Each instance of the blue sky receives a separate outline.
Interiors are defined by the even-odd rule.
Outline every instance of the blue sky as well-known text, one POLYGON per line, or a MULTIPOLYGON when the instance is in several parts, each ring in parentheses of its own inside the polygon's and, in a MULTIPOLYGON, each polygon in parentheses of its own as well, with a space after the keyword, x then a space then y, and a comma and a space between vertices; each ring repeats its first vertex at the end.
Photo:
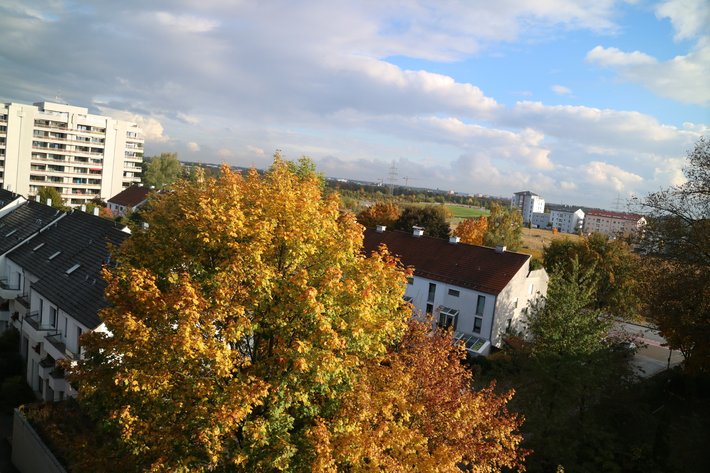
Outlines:
POLYGON ((256 2, 217 0, 92 1, 76 0, 9 0, 0 4, 0 100, 27 102, 56 99, 139 123, 145 130, 147 152, 177 151, 182 159, 264 167, 278 148, 288 158, 309 155, 326 175, 375 181, 385 179, 394 160, 402 183, 466 192, 508 196, 517 190, 533 190, 551 201, 610 208, 617 195, 626 198, 681 182, 685 152, 710 128, 710 3, 705 0, 617 1, 556 0, 372 1, 355 2, 303 0, 256 2))

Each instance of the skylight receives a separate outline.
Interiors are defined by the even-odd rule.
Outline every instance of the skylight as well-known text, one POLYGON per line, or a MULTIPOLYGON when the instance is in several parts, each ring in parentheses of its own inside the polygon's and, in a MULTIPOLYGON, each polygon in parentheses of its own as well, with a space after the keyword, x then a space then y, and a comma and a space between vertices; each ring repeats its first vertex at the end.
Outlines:
POLYGON ((11 230, 8 234, 7 232, 6 237, 8 237, 12 235, 17 232, 17 229, 15 229, 11 230))
POLYGON ((61 251, 58 251, 56 252, 50 256, 49 256, 48 260, 52 260, 53 259, 61 253, 61 251))
POLYGON ((36 251, 45 245, 45 242, 43 242, 41 243, 35 247, 34 247, 32 251, 36 251))
POLYGON ((82 265, 80 264, 74 264, 73 266, 68 269, 65 273, 68 275, 75 271, 77 269, 82 265))

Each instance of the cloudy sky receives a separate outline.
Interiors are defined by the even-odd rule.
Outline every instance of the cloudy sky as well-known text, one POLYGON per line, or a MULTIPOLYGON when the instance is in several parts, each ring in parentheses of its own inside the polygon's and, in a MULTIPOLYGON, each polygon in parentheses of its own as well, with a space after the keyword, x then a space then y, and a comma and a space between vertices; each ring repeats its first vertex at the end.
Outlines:
POLYGON ((11 102, 61 101, 140 123, 146 133, 147 155, 174 150, 185 160, 265 167, 277 148, 289 159, 307 155, 329 176, 384 181, 394 161, 400 183, 465 192, 508 196, 518 190, 533 190, 551 201, 611 208, 614 200, 681 182, 684 156, 700 136, 708 136, 710 126, 710 3, 706 0, 619 1, 607 0, 318 1, 138 0, 3 0, 0 4, 0 101, 11 102))

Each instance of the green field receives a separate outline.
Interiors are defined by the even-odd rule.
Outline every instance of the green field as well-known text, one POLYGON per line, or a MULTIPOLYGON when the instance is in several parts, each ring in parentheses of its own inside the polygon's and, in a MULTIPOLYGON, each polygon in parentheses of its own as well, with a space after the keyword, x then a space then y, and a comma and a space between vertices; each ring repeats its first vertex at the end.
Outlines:
POLYGON ((460 219, 471 218, 483 216, 487 216, 491 213, 487 209, 483 208, 462 205, 450 204, 445 204, 446 208, 450 211, 453 217, 460 219))

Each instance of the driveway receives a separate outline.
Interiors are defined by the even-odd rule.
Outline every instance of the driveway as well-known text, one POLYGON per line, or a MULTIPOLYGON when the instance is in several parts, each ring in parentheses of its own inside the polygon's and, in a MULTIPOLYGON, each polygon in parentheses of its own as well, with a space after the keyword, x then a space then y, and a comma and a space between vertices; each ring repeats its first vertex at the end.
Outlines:
POLYGON ((635 324, 627 322, 617 321, 615 325, 615 329, 626 333, 632 336, 635 340, 636 345, 640 347, 631 362, 634 366, 638 368, 641 376, 646 377, 650 377, 662 371, 680 364, 683 360, 682 354, 676 350, 671 350, 665 346, 666 341, 658 332, 654 327, 635 324))

